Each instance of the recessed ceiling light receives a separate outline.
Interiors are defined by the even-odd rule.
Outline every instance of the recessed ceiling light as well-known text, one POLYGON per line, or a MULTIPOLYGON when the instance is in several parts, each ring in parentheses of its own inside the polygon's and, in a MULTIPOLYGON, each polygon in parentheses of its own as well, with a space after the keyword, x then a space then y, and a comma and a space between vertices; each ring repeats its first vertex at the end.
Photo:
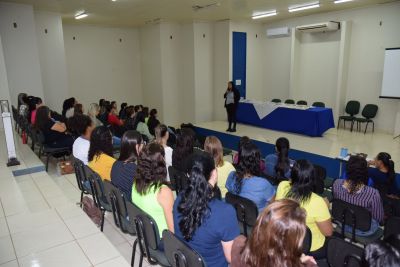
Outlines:
POLYGON ((75 15, 75 19, 81 19, 86 17, 89 15, 85 12, 81 12, 81 13, 75 15))
POLYGON ((112 2, 116 2, 118 0, 111 0, 112 2))
POLYGON ((252 19, 257 19, 273 16, 277 15, 277 11, 276 10, 273 10, 269 11, 256 13, 252 15, 252 19))
POLYGON ((289 12, 294 12, 309 9, 316 8, 320 7, 319 1, 315 1, 317 2, 312 2, 299 5, 290 6, 288 9, 289 12))
POLYGON ((336 4, 350 2, 354 0, 335 0, 334 3, 336 4))

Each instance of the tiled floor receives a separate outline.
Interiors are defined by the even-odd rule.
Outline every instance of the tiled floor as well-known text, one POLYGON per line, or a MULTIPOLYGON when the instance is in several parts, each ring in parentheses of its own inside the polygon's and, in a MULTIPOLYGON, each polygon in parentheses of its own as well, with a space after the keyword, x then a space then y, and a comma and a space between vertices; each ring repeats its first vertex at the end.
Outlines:
MULTIPOLYGON (((80 193, 76 184, 75 175, 58 175, 55 166, 55 161, 51 162, 49 172, 40 172, 14 177, 12 173, 13 170, 39 166, 43 164, 27 145, 21 144, 20 138, 16 138, 16 149, 21 165, 10 168, 6 167, 7 158, 3 132, 0 131, 0 267, 29 266, 33 267, 94 266, 109 267, 130 266, 132 247, 135 237, 124 234, 115 226, 111 216, 107 214, 103 233, 76 204, 79 199, 80 193)), ((148 262, 144 262, 144 266, 148 266, 148 262)), ((138 262, 134 265, 138 267, 138 262)))

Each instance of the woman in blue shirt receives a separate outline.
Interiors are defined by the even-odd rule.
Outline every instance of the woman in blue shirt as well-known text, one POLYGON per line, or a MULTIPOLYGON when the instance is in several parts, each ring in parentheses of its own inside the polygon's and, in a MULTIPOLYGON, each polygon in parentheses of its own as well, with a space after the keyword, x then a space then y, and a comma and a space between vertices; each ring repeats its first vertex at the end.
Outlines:
POLYGON ((372 180, 374 188, 378 189, 381 195, 393 194, 394 195, 400 195, 396 187, 395 178, 396 174, 395 173, 393 160, 391 159, 391 155, 385 152, 380 152, 376 157, 374 161, 370 161, 368 165, 375 165, 375 168, 368 168, 368 177, 372 180))
POLYGON ((208 266, 219 267, 227 267, 231 260, 231 250, 233 241, 240 233, 235 211, 232 206, 222 201, 216 197, 216 185, 218 177, 213 158, 208 153, 200 152, 192 155, 189 159, 189 183, 185 190, 179 195, 174 204, 173 210, 175 235, 181 239, 186 241, 188 245, 199 253, 203 258, 208 266))
POLYGON ((227 190, 232 193, 251 200, 255 203, 260 213, 268 203, 272 201, 275 195, 275 189, 268 180, 260 176, 260 152, 257 146, 250 142, 243 145, 238 164, 236 166, 236 171, 231 172, 227 179, 226 186, 227 190))
POLYGON ((288 154, 290 147, 288 138, 281 137, 276 140, 276 146, 275 144, 276 153, 274 154, 267 155, 265 159, 265 164, 266 166, 265 173, 270 176, 278 178, 280 180, 289 180, 291 173, 291 166, 293 166, 294 162, 293 160, 289 159, 288 154))

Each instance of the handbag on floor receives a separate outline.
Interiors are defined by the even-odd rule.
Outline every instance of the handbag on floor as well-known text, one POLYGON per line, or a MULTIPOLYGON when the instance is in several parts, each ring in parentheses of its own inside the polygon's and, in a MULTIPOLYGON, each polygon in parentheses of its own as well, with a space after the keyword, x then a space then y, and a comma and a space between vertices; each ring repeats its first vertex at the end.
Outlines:
POLYGON ((96 225, 99 226, 101 225, 102 217, 102 213, 100 209, 95 205, 93 200, 89 197, 88 196, 84 196, 82 200, 82 208, 83 210, 96 225))

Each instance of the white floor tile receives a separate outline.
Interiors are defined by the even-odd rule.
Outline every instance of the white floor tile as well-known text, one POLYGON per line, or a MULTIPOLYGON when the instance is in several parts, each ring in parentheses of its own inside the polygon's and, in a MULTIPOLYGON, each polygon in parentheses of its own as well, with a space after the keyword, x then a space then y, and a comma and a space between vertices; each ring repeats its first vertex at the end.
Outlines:
POLYGON ((50 207, 46 201, 44 200, 39 200, 41 201, 29 202, 27 204, 28 210, 32 213, 42 212, 50 209, 50 207))
POLYGON ((115 246, 125 242, 127 242, 127 240, 123 237, 122 233, 119 229, 115 229, 108 221, 105 221, 104 229, 103 232, 110 242, 115 246))
POLYGON ((72 204, 68 204, 70 205, 61 206, 56 208, 57 211, 61 217, 61 218, 65 220, 68 219, 86 214, 78 205, 72 204))
POLYGON ((52 198, 47 198, 47 201, 52 208, 55 208, 65 206, 73 203, 67 198, 63 195, 52 198))
POLYGON ((120 257, 113 259, 97 265, 94 266, 96 267, 129 267, 130 265, 123 257, 120 257))
POLYGON ((25 213, 7 217, 8 222, 11 234, 32 230, 43 226, 57 223, 61 223, 62 221, 60 217, 55 210, 47 210, 47 211, 36 213, 25 213))
POLYGON ((40 266, 41 267, 72 267, 82 267, 91 266, 91 264, 79 246, 75 241, 70 243, 54 247, 44 251, 38 253, 34 253, 26 257, 19 259, 20 265, 22 267, 40 266))
POLYGON ((100 233, 81 239, 79 239, 78 242, 89 259, 91 263, 95 265, 120 256, 119 252, 116 249, 108 240, 102 233, 100 233))
POLYGON ((0 264, 0 267, 19 267, 17 260, 13 260, 6 263, 2 264, 0 264))
POLYGON ((8 262, 16 259, 12 242, 10 236, 5 236, 0 238, 0 264, 8 262))
POLYGON ((0 218, 0 237, 2 237, 10 235, 9 228, 8 230, 7 222, 5 218, 0 218))
POLYGON ((22 257, 27 255, 31 253, 42 251, 58 245, 64 244, 74 240, 73 236, 63 222, 58 222, 52 224, 40 227, 30 230, 23 232, 17 233, 12 235, 13 242, 15 247, 16 253, 18 257, 22 257))
POLYGON ((132 245, 127 242, 125 242, 118 245, 115 245, 117 249, 124 258, 125 260, 129 262, 131 261, 132 251, 133 248, 132 245))
POLYGON ((75 217, 65 220, 65 223, 76 239, 82 238, 100 232, 99 228, 96 226, 86 214, 83 214, 83 215, 75 217))

